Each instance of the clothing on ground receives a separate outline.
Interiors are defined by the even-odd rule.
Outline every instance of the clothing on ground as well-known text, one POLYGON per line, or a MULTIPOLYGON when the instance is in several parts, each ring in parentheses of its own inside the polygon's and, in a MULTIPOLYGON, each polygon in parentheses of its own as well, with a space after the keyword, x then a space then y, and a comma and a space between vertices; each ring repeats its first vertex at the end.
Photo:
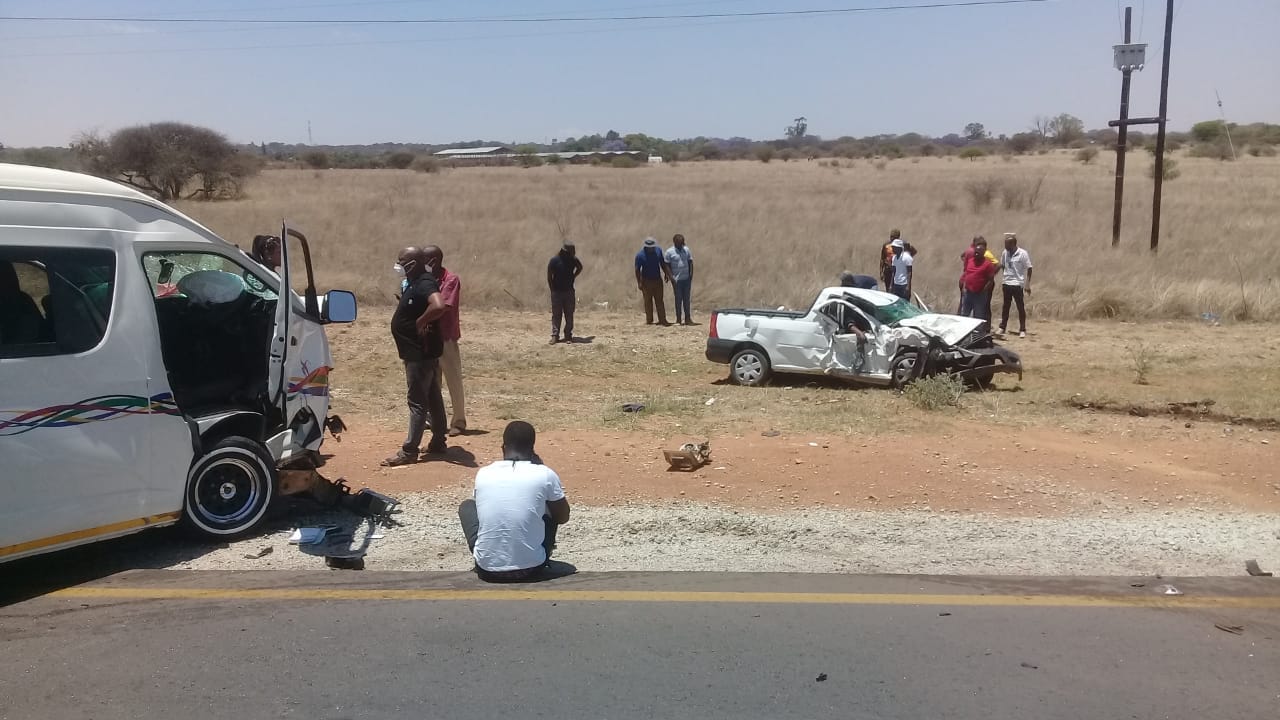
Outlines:
POLYGON ((635 260, 635 268, 640 271, 641 278, 646 280, 653 279, 662 280, 662 266, 665 262, 662 253, 659 249, 646 247, 637 253, 635 260))
POLYGON ((664 256, 667 263, 673 280, 682 280, 691 278, 692 255, 687 243, 682 249, 674 246, 667 249, 664 256))
POLYGON ((550 275, 551 288, 553 292, 557 291, 561 292, 574 290, 575 274, 581 272, 582 264, 578 258, 573 256, 568 257, 563 253, 559 253, 551 258, 548 265, 548 271, 550 275))
POLYGON ((444 342, 461 340, 460 326, 460 300, 461 286, 459 277, 446 269, 442 269, 442 274, 438 281, 441 298, 446 306, 446 311, 439 320, 441 337, 444 342))
POLYGON ((1007 249, 1002 252, 1001 263, 1003 270, 1003 285, 1025 287, 1027 279, 1027 271, 1033 268, 1032 262, 1028 252, 1023 248, 1019 247, 1011 254, 1007 249))
POLYGON ((391 329, 400 359, 406 361, 417 361, 439 357, 442 351, 442 340, 438 320, 430 324, 428 333, 424 339, 417 331, 416 320, 426 311, 430 296, 439 292, 439 286, 432 276, 425 274, 411 281, 402 294, 391 321, 391 329))
POLYGON ((565 496, 559 476, 547 466, 526 461, 503 460, 492 464, 478 471, 475 482, 475 498, 479 527, 474 548, 474 555, 477 566, 486 571, 501 572, 533 568, 543 565, 549 557, 543 545, 546 538, 544 517, 547 513, 547 503, 563 500, 565 496))

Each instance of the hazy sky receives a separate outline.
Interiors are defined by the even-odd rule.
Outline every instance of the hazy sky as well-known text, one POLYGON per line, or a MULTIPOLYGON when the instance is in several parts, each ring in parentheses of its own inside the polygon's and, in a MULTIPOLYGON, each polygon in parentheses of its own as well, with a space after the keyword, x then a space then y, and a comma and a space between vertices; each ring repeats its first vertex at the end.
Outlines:
MULTIPOLYGON (((1038 4, 884 11, 813 17, 622 22, 418 25, 264 25, 0 21, 0 142, 13 146, 65 144, 80 131, 175 119, 214 127, 236 141, 306 142, 309 120, 317 145, 391 141, 441 143, 464 139, 546 140, 612 129, 669 137, 714 136, 778 137, 794 116, 807 116, 811 133, 827 137, 913 131, 934 135, 957 132, 974 120, 996 133, 1023 131, 1035 115, 1070 111, 1095 128, 1117 115, 1120 74, 1112 68, 1112 46, 1122 38, 1117 0, 1054 0, 1038 4)), ((923 0, 469 0, 116 0, 0 0, 0 15, 262 19, 446 18, 677 14, 921 4, 923 0)), ((1175 129, 1217 116, 1216 88, 1232 121, 1280 121, 1280 0, 1177 0, 1169 116, 1175 129)), ((1150 43, 1147 70, 1134 74, 1133 115, 1156 115, 1164 1, 1133 0, 1135 39, 1150 43)))

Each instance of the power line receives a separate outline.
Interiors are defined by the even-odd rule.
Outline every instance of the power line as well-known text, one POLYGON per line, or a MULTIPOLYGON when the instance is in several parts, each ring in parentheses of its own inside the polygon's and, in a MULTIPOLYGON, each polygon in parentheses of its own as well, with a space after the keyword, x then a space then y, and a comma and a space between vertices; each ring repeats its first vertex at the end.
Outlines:
MULTIPOLYGON (((105 35, 134 36, 145 34, 140 32, 124 30, 116 32, 106 32, 6 37, 2 40, 9 42, 99 38, 105 35)), ((749 0, 700 0, 693 2, 680 2, 624 6, 599 9, 600 12, 615 12, 661 8, 722 4, 744 2, 749 0)), ((254 32, 254 29, 239 27, 202 27, 193 29, 146 30, 145 36, 236 33, 254 32)), ((406 2, 418 2, 422 0, 394 0, 394 2, 366 3, 340 3, 325 5, 294 6, 298 8, 346 7, 354 4, 361 5, 402 4, 406 2)), ((564 10, 550 12, 530 13, 499 17, 509 17, 516 18, 563 14, 564 10)), ((269 24, 276 23, 284 24, 288 21, 264 20, 258 26, 259 31, 273 31, 269 24)), ((350 25, 341 21, 328 21, 319 27, 341 27, 350 25)), ((291 8, 252 8, 256 10, 275 10, 291 8)), ((166 18, 152 18, 161 21, 166 18)))
POLYGON ((686 20, 837 15, 889 11, 1015 5, 1049 2, 1053 0, 970 0, 955 2, 938 2, 912 5, 906 4, 842 8, 701 13, 597 16, 523 17, 329 19, 298 19, 276 20, 244 18, 235 19, 185 18, 105 17, 47 16, 0 16, 0 21, 31 22, 80 22, 97 23, 106 22, 162 24, 238 24, 243 25, 266 24, 305 25, 316 24, 387 25, 579 23, 590 22, 625 22, 667 20, 686 20))

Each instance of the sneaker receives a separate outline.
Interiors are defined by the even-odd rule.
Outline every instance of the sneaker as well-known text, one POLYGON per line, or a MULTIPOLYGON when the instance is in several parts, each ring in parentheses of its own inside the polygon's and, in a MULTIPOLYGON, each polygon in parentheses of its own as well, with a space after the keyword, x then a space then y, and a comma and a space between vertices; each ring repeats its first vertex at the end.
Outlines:
POLYGON ((1027 334, 1025 330, 1019 332, 1019 337, 1023 339, 1027 338, 1027 334))
POLYGON ((396 467, 413 464, 419 460, 416 454, 409 454, 401 450, 395 455, 384 460, 380 464, 384 467, 396 467))

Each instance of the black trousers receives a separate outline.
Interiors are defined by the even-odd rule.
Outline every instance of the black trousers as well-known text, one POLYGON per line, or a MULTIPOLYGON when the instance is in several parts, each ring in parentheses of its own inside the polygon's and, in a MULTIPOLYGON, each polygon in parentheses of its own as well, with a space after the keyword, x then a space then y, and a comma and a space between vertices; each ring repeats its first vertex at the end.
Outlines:
POLYGON ((1025 332, 1026 328, 1025 294, 1023 286, 1004 284, 1002 288, 1003 301, 1000 327, 1001 331, 1007 330, 1011 303, 1016 302, 1018 313, 1020 332, 1025 332))
MULTIPOLYGON (((545 534, 543 544, 547 560, 542 565, 532 568, 498 572, 490 572, 476 566, 477 576, 488 582, 519 582, 533 580, 540 577, 550 560, 556 541, 557 525, 548 513, 543 516, 545 534)), ((474 552, 480 528, 476 503, 472 498, 461 502, 458 512, 460 522, 470 551, 474 552)))
POLYGON ((409 410, 409 429, 401 451, 408 455, 417 455, 420 451, 420 444, 426 429, 430 427, 432 434, 431 445, 440 446, 446 442, 445 435, 448 428, 448 421, 440 384, 438 359, 430 358, 419 361, 404 361, 407 386, 407 402, 409 410))

